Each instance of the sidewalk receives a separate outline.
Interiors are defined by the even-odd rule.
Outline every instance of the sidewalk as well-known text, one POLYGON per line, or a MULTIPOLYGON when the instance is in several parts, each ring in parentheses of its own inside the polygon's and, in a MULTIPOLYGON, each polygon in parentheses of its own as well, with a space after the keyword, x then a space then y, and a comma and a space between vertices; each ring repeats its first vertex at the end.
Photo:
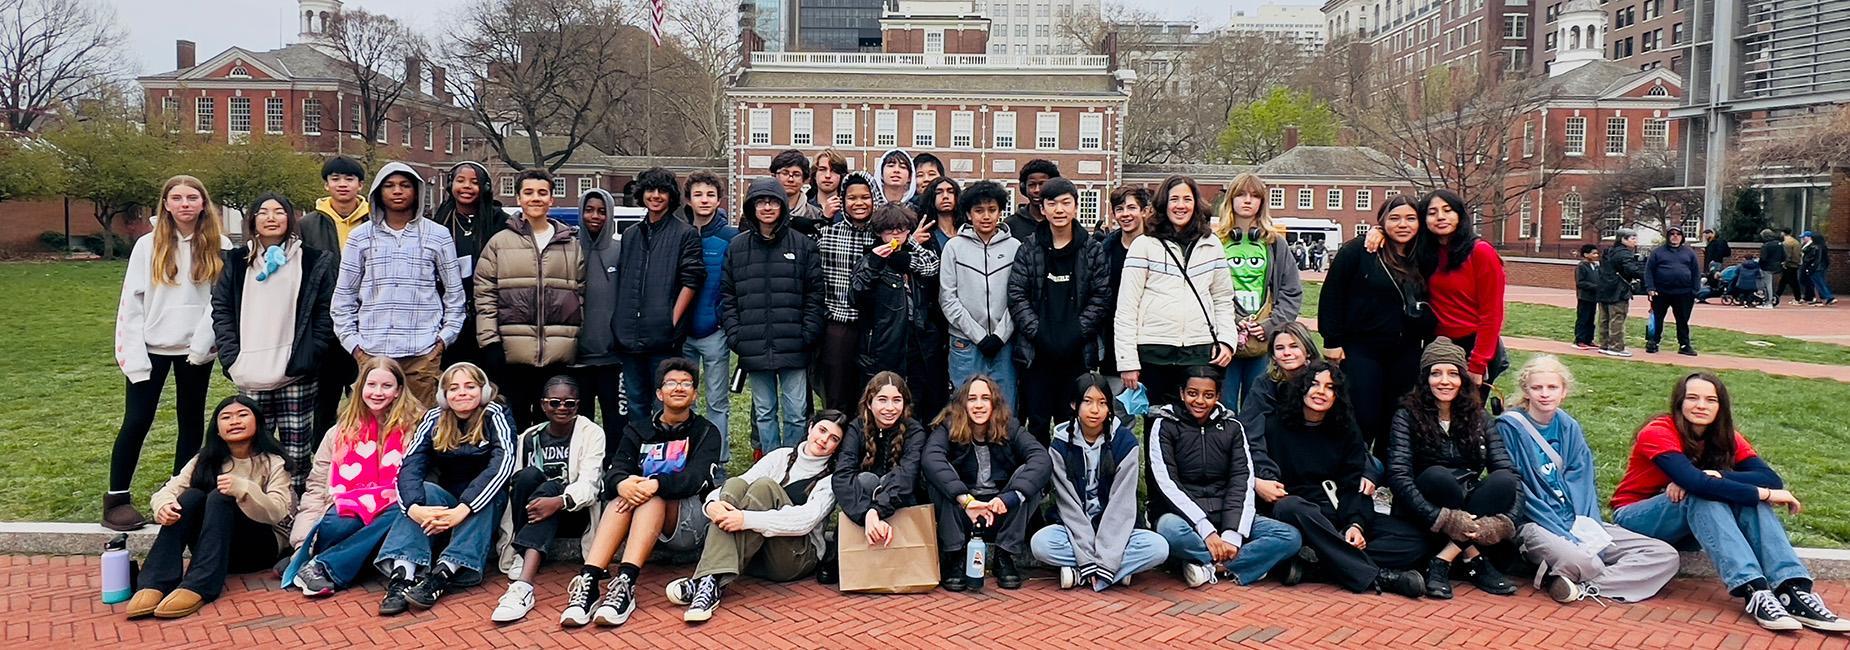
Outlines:
MULTIPOLYGON (((447 647, 878 648, 986 648, 1401 647, 1500 648, 1850 648, 1850 639, 1805 631, 1777 635, 1757 628, 1713 579, 1678 579, 1657 598, 1637 605, 1557 604, 1527 587, 1513 598, 1486 595, 1460 583, 1454 601, 1411 600, 1395 596, 1357 595, 1326 585, 1238 587, 1224 582, 1189 591, 1173 576, 1140 573, 1133 586, 1104 592, 1060 591, 1047 578, 1035 579, 1018 591, 991 588, 980 594, 844 595, 808 580, 779 586, 745 578, 728 589, 714 621, 689 627, 661 593, 668 579, 689 572, 689 567, 649 566, 640 584, 638 610, 624 627, 563 630, 556 624, 571 567, 549 566, 536 580, 538 606, 521 622, 498 628, 486 619, 506 585, 504 577, 448 595, 434 610, 381 619, 373 614, 382 589, 376 579, 326 599, 308 600, 297 591, 279 590, 268 576, 233 578, 223 598, 183 621, 124 621, 120 608, 99 603, 97 557, 0 556, 0 582, 7 594, 1 606, 7 647, 217 648, 354 646, 447 647)), ((1850 604, 1850 583, 1820 582, 1817 590, 1840 610, 1850 604)))

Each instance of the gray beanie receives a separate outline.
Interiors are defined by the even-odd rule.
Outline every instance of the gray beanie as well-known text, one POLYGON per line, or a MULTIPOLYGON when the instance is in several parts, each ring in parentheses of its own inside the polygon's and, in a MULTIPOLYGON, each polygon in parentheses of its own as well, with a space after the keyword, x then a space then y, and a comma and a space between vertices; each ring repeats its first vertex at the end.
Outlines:
POLYGON ((1637 234, 1635 230, 1628 228, 1621 228, 1616 231, 1615 239, 1618 241, 1622 241, 1628 238, 1634 237, 1637 234))
POLYGON ((1420 369, 1425 370, 1442 363, 1454 364, 1462 373, 1467 367, 1467 353, 1449 338, 1440 336, 1425 347, 1420 358, 1420 369))

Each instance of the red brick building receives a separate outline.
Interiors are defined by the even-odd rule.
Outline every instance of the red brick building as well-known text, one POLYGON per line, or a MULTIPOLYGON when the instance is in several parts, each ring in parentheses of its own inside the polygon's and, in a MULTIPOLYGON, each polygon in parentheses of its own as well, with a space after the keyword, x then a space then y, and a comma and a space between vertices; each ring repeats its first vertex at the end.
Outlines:
POLYGON ((1393 164, 1384 154, 1372 148, 1351 146, 1295 146, 1259 165, 1153 165, 1127 166, 1124 183, 1142 185, 1154 191, 1170 174, 1184 174, 1196 179, 1210 204, 1218 206, 1222 194, 1238 174, 1253 172, 1268 184, 1266 213, 1281 222, 1293 238, 1321 239, 1332 248, 1352 237, 1366 233, 1373 225, 1376 211, 1383 200, 1396 194, 1414 191, 1406 183, 1386 173, 1393 164))

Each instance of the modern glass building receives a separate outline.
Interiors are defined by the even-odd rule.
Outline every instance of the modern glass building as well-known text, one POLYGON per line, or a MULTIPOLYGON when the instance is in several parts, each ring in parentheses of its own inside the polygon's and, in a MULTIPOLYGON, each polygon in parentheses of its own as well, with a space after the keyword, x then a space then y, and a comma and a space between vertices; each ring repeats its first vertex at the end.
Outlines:
POLYGON ((839 52, 880 51, 882 37, 879 21, 885 0, 793 0, 798 4, 795 34, 796 47, 790 49, 807 52, 839 52))

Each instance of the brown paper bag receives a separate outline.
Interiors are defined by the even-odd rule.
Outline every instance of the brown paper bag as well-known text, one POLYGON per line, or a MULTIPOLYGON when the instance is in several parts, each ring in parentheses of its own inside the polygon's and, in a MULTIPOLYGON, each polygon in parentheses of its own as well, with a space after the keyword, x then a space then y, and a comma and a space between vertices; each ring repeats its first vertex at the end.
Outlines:
POLYGON ((937 587, 940 579, 934 508, 930 503, 899 509, 887 522, 894 529, 893 541, 886 547, 869 547, 863 528, 853 523, 845 514, 839 515, 839 585, 842 592, 886 593, 894 594, 927 592, 937 587))

